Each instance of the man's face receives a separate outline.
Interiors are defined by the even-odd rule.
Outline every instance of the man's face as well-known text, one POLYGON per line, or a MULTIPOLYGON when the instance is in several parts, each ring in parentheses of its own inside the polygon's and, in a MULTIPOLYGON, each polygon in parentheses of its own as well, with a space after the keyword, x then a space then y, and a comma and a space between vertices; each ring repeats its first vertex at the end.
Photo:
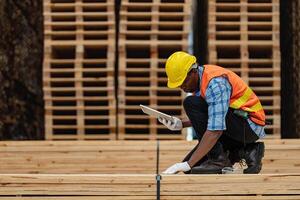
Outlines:
POLYGON ((183 91, 187 93, 191 93, 196 91, 198 87, 198 74, 197 70, 193 70, 188 73, 186 78, 182 85, 180 87, 183 91))

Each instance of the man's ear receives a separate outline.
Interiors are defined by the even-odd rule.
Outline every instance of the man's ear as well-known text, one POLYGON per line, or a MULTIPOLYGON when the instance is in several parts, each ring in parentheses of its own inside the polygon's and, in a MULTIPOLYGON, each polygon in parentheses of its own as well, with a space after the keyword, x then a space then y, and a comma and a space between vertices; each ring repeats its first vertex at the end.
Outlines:
POLYGON ((198 69, 194 69, 196 68, 192 69, 193 74, 194 73, 197 73, 198 71, 198 69))

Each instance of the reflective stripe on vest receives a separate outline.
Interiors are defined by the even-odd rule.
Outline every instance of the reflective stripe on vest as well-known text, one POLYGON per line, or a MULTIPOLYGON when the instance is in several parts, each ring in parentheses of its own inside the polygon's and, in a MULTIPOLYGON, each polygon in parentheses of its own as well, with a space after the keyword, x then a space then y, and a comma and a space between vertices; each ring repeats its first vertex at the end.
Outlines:
POLYGON ((234 102, 230 104, 230 108, 231 107, 235 109, 238 109, 244 104, 248 101, 253 92, 251 89, 251 88, 248 87, 246 91, 244 92, 243 96, 242 96, 234 101, 234 102))
MULTIPOLYGON (((230 105, 231 108, 238 109, 242 107, 247 101, 248 103, 248 101, 253 93, 252 89, 248 87, 247 89, 241 97, 237 99, 232 103, 230 105)), ((256 112, 263 109, 263 108, 260 102, 258 100, 258 102, 249 108, 244 108, 245 111, 252 112, 256 112)))

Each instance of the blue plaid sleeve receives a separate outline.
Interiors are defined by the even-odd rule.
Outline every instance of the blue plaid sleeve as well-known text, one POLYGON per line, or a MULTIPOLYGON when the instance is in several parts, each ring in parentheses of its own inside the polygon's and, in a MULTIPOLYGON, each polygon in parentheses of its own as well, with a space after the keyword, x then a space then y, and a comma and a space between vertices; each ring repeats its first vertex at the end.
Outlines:
POLYGON ((216 77, 218 78, 213 78, 210 82, 207 88, 205 96, 206 96, 206 100, 208 104, 208 121, 207 130, 212 130, 210 131, 219 130, 226 130, 226 122, 225 120, 226 116, 229 106, 231 91, 231 86, 228 81, 227 78, 223 77, 216 77))

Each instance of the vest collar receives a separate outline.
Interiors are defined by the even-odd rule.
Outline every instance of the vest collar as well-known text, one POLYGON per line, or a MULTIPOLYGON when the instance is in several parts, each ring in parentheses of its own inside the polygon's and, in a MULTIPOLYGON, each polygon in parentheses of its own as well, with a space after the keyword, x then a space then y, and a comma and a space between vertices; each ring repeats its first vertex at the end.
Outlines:
POLYGON ((200 90, 201 86, 201 82, 204 69, 204 66, 199 65, 198 68, 198 73, 199 77, 198 82, 198 88, 195 92, 196 97, 197 96, 200 96, 201 95, 200 90))

